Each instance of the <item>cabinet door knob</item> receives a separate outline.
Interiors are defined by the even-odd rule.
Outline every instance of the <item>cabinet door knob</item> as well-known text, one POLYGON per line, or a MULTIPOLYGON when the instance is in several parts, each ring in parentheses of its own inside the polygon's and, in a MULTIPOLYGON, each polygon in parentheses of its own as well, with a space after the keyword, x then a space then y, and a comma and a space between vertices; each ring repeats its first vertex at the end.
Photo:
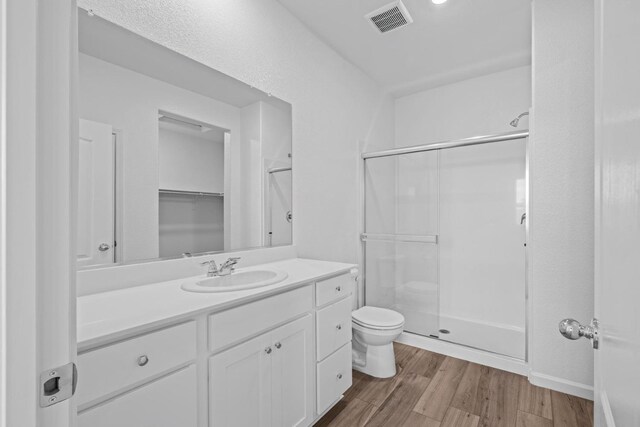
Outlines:
POLYGON ((275 345, 276 349, 280 349, 282 346, 283 345, 279 342, 276 342, 275 345))
POLYGON ((337 292, 341 292, 341 286, 338 286, 335 288, 337 292))
POLYGON ((342 326, 343 325, 340 324, 336 325, 336 329, 339 330, 343 329, 342 328, 342 326))
POLYGON ((146 365, 149 361, 149 360, 148 356, 144 355, 141 355, 137 360, 137 364, 142 367, 146 365))
POLYGON ((271 347, 267 347, 265 350, 266 354, 270 354, 272 353, 272 349, 271 347))
POLYGON ((341 380, 343 376, 340 372, 338 375, 337 373, 337 379, 340 380, 341 380))

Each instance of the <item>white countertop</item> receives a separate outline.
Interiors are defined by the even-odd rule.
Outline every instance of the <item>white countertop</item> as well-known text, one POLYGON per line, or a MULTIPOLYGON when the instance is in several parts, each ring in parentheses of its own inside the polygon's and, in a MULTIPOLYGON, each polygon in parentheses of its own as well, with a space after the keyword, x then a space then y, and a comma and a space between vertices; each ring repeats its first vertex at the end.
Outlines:
POLYGON ((298 287, 313 281, 349 271, 358 266, 350 264, 304 259, 297 258, 249 267, 237 271, 267 269, 281 270, 288 273, 288 278, 279 283, 259 288, 241 291, 217 293, 196 293, 184 291, 180 286, 188 278, 168 281, 82 296, 77 299, 77 342, 79 351, 101 344, 134 335, 142 331, 167 324, 205 312, 218 311, 298 287))

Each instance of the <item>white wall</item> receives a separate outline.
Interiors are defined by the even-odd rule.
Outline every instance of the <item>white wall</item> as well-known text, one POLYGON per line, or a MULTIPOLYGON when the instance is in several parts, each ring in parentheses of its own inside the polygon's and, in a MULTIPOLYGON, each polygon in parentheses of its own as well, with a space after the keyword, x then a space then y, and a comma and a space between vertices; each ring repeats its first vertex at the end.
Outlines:
POLYGON ((224 193, 224 135, 222 130, 211 136, 206 134, 200 135, 175 130, 161 124, 159 131, 159 189, 220 193, 224 193))
MULTIPOLYGON (((530 109, 531 101, 531 67, 527 66, 512 69, 467 80, 402 97, 396 101, 395 122, 395 146, 415 145, 476 136, 515 131, 508 123, 519 114, 530 109)), ((528 123, 526 118, 521 121, 519 128, 526 129, 528 123)))
POLYGON ((184 253, 198 253, 224 250, 223 198, 214 197, 187 195, 161 194, 159 200, 159 257, 177 257, 184 253))
POLYGON ((540 384, 558 388, 564 385, 571 391, 589 395, 593 377, 593 351, 586 340, 574 342, 565 339, 558 332, 558 322, 565 317, 573 317, 587 324, 593 315, 594 215, 594 64, 593 3, 580 0, 534 0, 533 5, 533 31, 534 41, 533 64, 533 130, 531 152, 530 262, 531 278, 530 290, 531 306, 530 365, 533 380, 540 384))
POLYGON ((211 1, 146 0, 133 2, 125 0, 80 0, 79 6, 93 9, 96 14, 214 68, 287 101, 293 105, 293 132, 294 240, 301 256, 353 262, 358 260, 359 246, 358 233, 359 229, 358 168, 359 142, 367 137, 380 95, 377 85, 365 74, 345 60, 315 36, 275 0, 237 0, 211 1))
POLYGON ((123 215, 123 231, 122 244, 124 261, 158 258, 158 176, 158 109, 231 130, 232 137, 241 138, 240 110, 235 107, 159 81, 80 53, 80 117, 86 119, 109 124, 122 132, 122 145, 123 215))
POLYGON ((234 195, 235 203, 243 210, 235 210, 241 219, 232 224, 233 247, 257 247, 262 246, 262 213, 261 180, 261 113, 260 102, 241 108, 241 119, 243 130, 241 139, 240 158, 234 161, 241 163, 241 167, 245 172, 240 178, 239 186, 235 187, 234 195))

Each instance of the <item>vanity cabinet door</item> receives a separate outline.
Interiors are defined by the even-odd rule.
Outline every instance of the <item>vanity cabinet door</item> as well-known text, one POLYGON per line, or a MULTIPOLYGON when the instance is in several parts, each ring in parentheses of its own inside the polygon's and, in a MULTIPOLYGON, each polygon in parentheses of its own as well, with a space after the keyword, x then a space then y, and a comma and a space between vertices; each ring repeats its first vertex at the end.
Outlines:
POLYGON ((196 368, 193 364, 179 371, 156 380, 152 382, 78 414, 77 423, 79 427, 193 427, 197 427, 197 391, 196 368))
POLYGON ((302 318, 274 330, 271 334, 273 344, 272 391, 272 425, 285 427, 309 425, 313 418, 313 393, 314 369, 315 361, 313 357, 312 315, 307 315, 302 318))
POLYGON ((266 333, 237 346, 211 357, 209 363, 210 374, 209 383, 209 395, 210 427, 216 427, 258 427, 271 425, 271 401, 273 344, 270 340, 270 333, 266 333))

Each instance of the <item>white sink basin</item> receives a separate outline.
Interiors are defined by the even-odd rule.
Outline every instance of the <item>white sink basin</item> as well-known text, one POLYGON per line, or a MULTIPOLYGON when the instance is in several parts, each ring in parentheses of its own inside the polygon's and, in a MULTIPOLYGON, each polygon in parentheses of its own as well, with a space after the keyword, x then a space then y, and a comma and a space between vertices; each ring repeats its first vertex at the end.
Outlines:
POLYGON ((186 291, 209 293, 238 291, 266 286, 278 283, 286 279, 289 275, 285 272, 274 270, 252 270, 236 272, 226 276, 218 276, 201 279, 197 278, 182 284, 182 289, 186 291))

